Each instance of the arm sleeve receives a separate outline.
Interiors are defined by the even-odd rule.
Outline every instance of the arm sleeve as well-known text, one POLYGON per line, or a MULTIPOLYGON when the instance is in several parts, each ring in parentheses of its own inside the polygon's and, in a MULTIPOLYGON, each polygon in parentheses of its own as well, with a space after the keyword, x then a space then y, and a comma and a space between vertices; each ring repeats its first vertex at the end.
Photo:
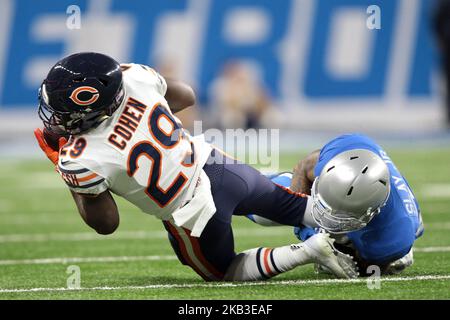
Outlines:
POLYGON ((108 189, 107 182, 105 178, 73 161, 69 161, 63 162, 58 163, 58 171, 69 188, 73 191, 77 193, 84 194, 97 195, 103 192, 108 189))

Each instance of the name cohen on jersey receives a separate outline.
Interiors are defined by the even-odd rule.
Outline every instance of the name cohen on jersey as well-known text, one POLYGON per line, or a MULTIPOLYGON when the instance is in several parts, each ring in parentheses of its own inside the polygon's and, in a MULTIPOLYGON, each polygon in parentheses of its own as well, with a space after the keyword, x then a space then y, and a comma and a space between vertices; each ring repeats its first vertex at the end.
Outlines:
POLYGON ((139 124, 142 119, 147 106, 132 98, 129 98, 119 118, 117 123, 114 127, 113 132, 109 135, 108 140, 111 144, 122 150, 126 148, 127 144, 127 141, 130 141, 139 124))

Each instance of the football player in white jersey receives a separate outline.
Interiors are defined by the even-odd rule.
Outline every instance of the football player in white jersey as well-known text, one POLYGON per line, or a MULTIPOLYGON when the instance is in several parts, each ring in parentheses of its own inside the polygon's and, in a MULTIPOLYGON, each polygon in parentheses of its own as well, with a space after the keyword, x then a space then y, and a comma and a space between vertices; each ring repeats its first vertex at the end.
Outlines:
POLYGON ((165 79, 151 68, 138 64, 120 64, 110 57, 103 54, 88 52, 71 55, 59 61, 50 71, 41 86, 39 113, 44 124, 44 131, 36 129, 35 134, 40 146, 54 164, 69 188, 83 220, 100 234, 111 234, 119 226, 119 213, 111 193, 124 197, 143 211, 162 220, 174 250, 182 263, 191 266, 204 280, 258 280, 265 279, 307 263, 319 263, 330 269, 338 277, 351 278, 358 274, 352 257, 338 252, 327 234, 317 234, 303 243, 276 248, 255 248, 236 254, 231 226, 231 215, 244 215, 249 211, 285 225, 317 227, 310 215, 311 202, 308 196, 295 193, 275 184, 251 167, 230 158, 206 142, 202 136, 193 137, 183 130, 180 120, 173 114, 195 103, 194 91, 187 85, 178 81, 165 79), (61 137, 56 145, 51 138, 56 136, 61 137))

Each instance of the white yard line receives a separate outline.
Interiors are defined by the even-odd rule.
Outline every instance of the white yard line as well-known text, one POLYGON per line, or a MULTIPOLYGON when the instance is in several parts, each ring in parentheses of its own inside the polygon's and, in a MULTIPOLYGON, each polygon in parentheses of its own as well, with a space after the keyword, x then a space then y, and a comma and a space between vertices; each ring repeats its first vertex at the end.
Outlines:
MULTIPOLYGON (((123 230, 111 235, 106 236, 97 234, 93 231, 81 232, 53 233, 36 233, 0 234, 0 243, 27 242, 67 241, 90 241, 95 240, 122 239, 126 240, 153 239, 165 239, 167 235, 166 231, 158 230, 154 231, 150 230, 145 230, 127 231, 123 230)), ((242 228, 234 228, 234 234, 238 236, 272 236, 293 235, 292 228, 284 226, 285 227, 258 227, 254 229, 242 228)), ((425 222, 425 230, 450 230, 450 222, 425 222)), ((30 224, 29 220, 25 217, 20 218, 15 217, 14 224, 19 225, 25 225, 30 224)), ((0 216, 1 212, 2 203, 0 199, 0 216)), ((12 223, 9 219, 8 223, 12 223)))
POLYGON ((450 230, 450 222, 437 222, 429 223, 425 222, 425 229, 428 230, 450 230))
MULTIPOLYGON (((310 285, 333 284, 367 283, 367 279, 323 279, 319 280, 294 280, 278 281, 256 282, 234 283, 214 283, 210 284, 206 283, 180 284, 160 284, 141 286, 130 286, 108 287, 109 286, 72 289, 62 287, 50 288, 38 288, 10 289, 0 289, 0 293, 19 293, 40 292, 77 291, 106 291, 129 290, 161 289, 182 288, 212 288, 235 287, 266 286, 278 286, 295 285, 299 286, 310 285)), ((380 282, 397 282, 420 281, 450 280, 450 275, 424 275, 426 276, 402 277, 382 278, 380 282)))
MULTIPOLYGON (((163 231, 144 231, 121 231, 116 234, 109 236, 104 236, 96 234, 94 231, 90 232, 70 233, 56 233, 34 234, 20 234, 0 235, 0 243, 19 242, 35 242, 58 241, 86 241, 95 240, 118 239, 127 239, 131 240, 136 239, 163 239, 167 238, 167 232, 163 231)), ((292 230, 288 231, 284 228, 276 227, 271 228, 245 229, 234 228, 234 234, 238 236, 278 236, 285 235, 290 233, 293 236, 292 230)))
POLYGON ((55 233, 33 234, 20 234, 0 235, 0 243, 19 242, 36 242, 59 241, 86 241, 95 240, 118 239, 151 239, 167 237, 167 233, 160 231, 123 231, 111 236, 100 236, 93 231, 91 232, 69 233, 55 233))
MULTIPOLYGON (((106 236, 96 234, 94 231, 90 232, 66 233, 48 233, 26 234, 10 234, 0 235, 0 243, 40 242, 57 241, 82 241, 105 240, 129 240, 152 239, 167 239, 167 232, 159 230, 157 231, 148 231, 138 230, 136 231, 120 231, 113 235, 106 236)), ((262 227, 260 228, 251 229, 241 228, 235 228, 234 231, 235 236, 258 237, 275 236, 292 235, 292 241, 296 242, 291 228, 289 227, 262 227)), ((445 222, 441 223, 425 223, 425 230, 450 230, 450 222, 445 222)))
POLYGON ((422 247, 414 248, 414 252, 426 253, 439 252, 450 252, 450 246, 436 246, 432 247, 422 247))
POLYGON ((426 184, 422 186, 419 190, 419 194, 423 197, 430 198, 450 198, 450 184, 446 183, 437 183, 433 184, 426 184))
POLYGON ((0 260, 0 266, 5 265, 18 265, 41 264, 60 264, 75 263, 98 262, 119 262, 142 261, 154 261, 175 260, 178 258, 173 255, 154 255, 152 256, 120 256, 98 257, 61 257, 51 258, 29 259, 5 260, 0 260))
MULTIPOLYGON (((22 265, 57 264, 80 263, 86 263, 93 262, 97 263, 120 262, 149 261, 160 261, 177 260, 176 256, 172 255, 153 255, 149 256, 117 256, 95 257, 60 257, 48 258, 26 259, 22 259, 0 260, 0 266, 7 265, 22 265)), ((450 246, 445 246, 441 247, 424 247, 414 248, 414 253, 425 253, 446 252, 450 252, 450 246)))

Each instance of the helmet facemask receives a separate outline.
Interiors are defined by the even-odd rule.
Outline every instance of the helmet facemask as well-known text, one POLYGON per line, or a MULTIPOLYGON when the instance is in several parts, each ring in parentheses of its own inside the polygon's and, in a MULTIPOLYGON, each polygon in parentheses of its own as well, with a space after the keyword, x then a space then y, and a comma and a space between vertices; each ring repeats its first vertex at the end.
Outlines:
POLYGON ((98 126, 101 122, 110 117, 122 102, 125 95, 123 87, 120 87, 115 96, 112 104, 101 109, 97 108, 94 112, 88 105, 84 110, 64 111, 55 110, 49 103, 49 100, 45 88, 45 84, 44 82, 39 90, 39 106, 38 113, 46 129, 58 134, 65 135, 74 135, 83 133, 98 126))

